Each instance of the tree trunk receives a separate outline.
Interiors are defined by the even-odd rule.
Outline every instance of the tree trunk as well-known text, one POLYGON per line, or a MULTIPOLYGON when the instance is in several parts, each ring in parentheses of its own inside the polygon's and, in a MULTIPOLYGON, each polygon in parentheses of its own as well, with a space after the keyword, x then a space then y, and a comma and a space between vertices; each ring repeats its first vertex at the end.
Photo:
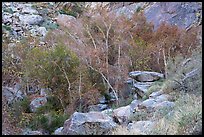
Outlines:
POLYGON ((168 73, 167 72, 167 65, 165 53, 165 52, 163 47, 163 55, 164 65, 165 73, 164 77, 167 78, 168 73))

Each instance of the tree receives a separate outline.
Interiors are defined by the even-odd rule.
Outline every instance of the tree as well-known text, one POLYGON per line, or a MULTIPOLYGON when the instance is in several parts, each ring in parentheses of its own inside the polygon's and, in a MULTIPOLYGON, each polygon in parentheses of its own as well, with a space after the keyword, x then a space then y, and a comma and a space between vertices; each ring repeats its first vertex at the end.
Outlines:
POLYGON ((24 62, 24 67, 27 71, 24 73, 32 80, 37 80, 42 85, 40 86, 51 88, 54 95, 56 95, 61 102, 62 105, 64 109, 66 108, 66 104, 72 103, 72 97, 73 99, 75 93, 73 93, 72 87, 72 83, 76 81, 77 79, 78 74, 76 70, 79 64, 79 61, 77 56, 66 47, 60 44, 55 47, 48 49, 41 47, 36 47, 31 50, 27 55, 26 59, 24 62))

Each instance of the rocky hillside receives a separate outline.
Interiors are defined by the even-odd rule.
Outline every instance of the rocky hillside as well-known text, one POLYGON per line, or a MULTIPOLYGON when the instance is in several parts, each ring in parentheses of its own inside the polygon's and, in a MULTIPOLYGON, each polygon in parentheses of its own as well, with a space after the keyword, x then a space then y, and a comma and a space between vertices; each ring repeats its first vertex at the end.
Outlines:
POLYGON ((2 122, 2 135, 81 135, 116 135, 120 134, 143 135, 180 134, 189 135, 202 134, 202 33, 202 3, 197 2, 76 2, 2 2, 2 108, 3 117, 2 122))

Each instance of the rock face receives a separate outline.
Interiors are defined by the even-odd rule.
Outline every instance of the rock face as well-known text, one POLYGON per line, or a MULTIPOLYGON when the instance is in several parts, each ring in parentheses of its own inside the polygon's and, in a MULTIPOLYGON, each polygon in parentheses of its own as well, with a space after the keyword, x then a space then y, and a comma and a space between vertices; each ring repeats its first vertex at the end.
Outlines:
POLYGON ((128 18, 132 18, 131 17, 134 13, 138 11, 145 6, 145 2, 140 2, 136 3, 132 3, 131 5, 127 5, 123 7, 119 8, 118 8, 112 11, 116 13, 116 15, 120 15, 123 14, 127 15, 128 18))
MULTIPOLYGON (((176 25, 181 28, 186 29, 187 29, 197 22, 198 25, 201 21, 199 20, 202 20, 201 10, 203 5, 197 2, 135 2, 137 3, 132 3, 129 5, 120 6, 119 8, 111 10, 118 15, 124 14, 125 15, 129 18, 131 18, 134 12, 138 12, 137 11, 142 9, 144 12, 144 14, 148 22, 152 22, 154 25, 154 29, 156 30, 163 21, 167 23, 172 25, 176 25)), ((120 2, 116 3, 120 5, 120 2)))
POLYGON ((37 108, 41 107, 41 106, 45 105, 46 101, 47 103, 47 98, 45 97, 37 97, 39 98, 35 98, 32 102, 31 100, 30 107, 30 108, 32 112, 36 112, 37 108))
POLYGON ((100 135, 107 134, 113 129, 116 127, 116 123, 112 120, 112 118, 105 114, 100 112, 95 112, 83 113, 75 112, 69 119, 65 121, 62 132, 63 135, 100 135))
POLYGON ((156 2, 151 6, 145 9, 144 12, 148 22, 153 22, 156 30, 158 27, 162 22, 162 21, 166 21, 168 23, 172 25, 176 25, 182 28, 186 29, 190 26, 195 22, 199 20, 198 19, 197 13, 199 13, 202 7, 198 2, 156 2))
POLYGON ((164 78, 164 75, 160 73, 156 72, 142 71, 132 71, 134 72, 130 72, 129 75, 129 76, 137 81, 142 82, 151 82, 164 78))

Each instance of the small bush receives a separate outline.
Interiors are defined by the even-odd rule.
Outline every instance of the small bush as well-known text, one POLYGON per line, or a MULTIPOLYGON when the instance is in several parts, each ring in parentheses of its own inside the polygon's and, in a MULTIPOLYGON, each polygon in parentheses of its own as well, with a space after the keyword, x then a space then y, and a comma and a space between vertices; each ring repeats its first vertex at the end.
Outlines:
POLYGON ((15 102, 11 105, 13 116, 17 118, 15 119, 20 119, 20 118, 23 112, 24 113, 30 113, 31 112, 30 109, 30 105, 29 107, 30 103, 30 102, 28 98, 23 98, 25 99, 21 100, 15 102))

